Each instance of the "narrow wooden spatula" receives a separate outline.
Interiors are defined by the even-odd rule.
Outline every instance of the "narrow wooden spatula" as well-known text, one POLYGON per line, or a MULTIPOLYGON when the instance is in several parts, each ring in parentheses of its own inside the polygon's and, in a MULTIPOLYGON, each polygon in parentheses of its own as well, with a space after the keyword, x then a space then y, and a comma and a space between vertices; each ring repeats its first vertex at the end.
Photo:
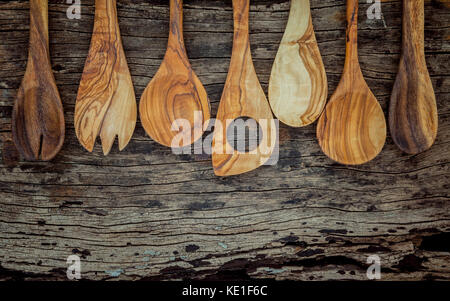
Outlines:
POLYGON ((137 116, 137 108, 134 90, 123 47, 117 17, 116 0, 95 0, 95 15, 94 28, 88 57, 85 66, 79 88, 75 109, 75 131, 80 142, 88 151, 92 152, 97 136, 100 135, 103 151, 106 156, 110 152, 116 136, 118 137, 120 151, 128 144, 134 132, 137 116))
POLYGON ((233 0, 234 22, 234 39, 230 67, 217 114, 213 140, 212 159, 215 174, 219 176, 228 176, 240 174, 253 170, 266 163, 272 155, 277 139, 276 127, 271 110, 256 74, 254 67, 250 50, 249 33, 249 0, 233 0), (235 149, 228 140, 228 124, 239 118, 250 118, 256 121, 261 127, 262 136, 256 149, 246 152, 235 149))
POLYGON ((183 38, 183 19, 182 0, 170 0, 170 30, 167 50, 161 66, 154 77, 146 88, 140 100, 140 116, 144 129, 151 138, 160 144, 170 147, 182 147, 192 144, 202 136, 204 123, 210 119, 210 106, 206 91, 191 66, 187 56, 183 38))
POLYGON ((342 164, 355 165, 367 162, 375 158, 381 151, 385 143, 386 135, 386 121, 381 107, 365 81, 358 61, 357 42, 357 32, 358 0, 347 0, 347 15, 346 56, 343 74, 339 84, 326 107, 325 111, 320 118, 317 129, 317 135, 322 151, 332 159, 342 164))
POLYGON ((315 35, 313 27, 309 0, 292 0, 290 14, 286 29, 273 65, 269 85, 269 102, 275 115, 279 120, 288 125, 294 127, 300 127, 308 125, 312 123, 319 117, 323 110, 327 99, 328 88, 325 70, 315 35))
POLYGON ((437 135, 438 127, 438 120, 436 100, 433 88, 426 64, 424 48, 424 0, 403 0, 403 42, 402 51, 398 73, 391 97, 389 119, 391 136, 400 149, 409 154, 418 154, 430 148, 434 142, 437 135))
POLYGON ((12 134, 16 147, 26 160, 41 160, 48 161, 55 157, 63 145, 65 134, 64 114, 58 90, 55 81, 50 62, 48 26, 48 0, 30 0, 30 35, 28 59, 26 71, 19 89, 12 116, 12 134))

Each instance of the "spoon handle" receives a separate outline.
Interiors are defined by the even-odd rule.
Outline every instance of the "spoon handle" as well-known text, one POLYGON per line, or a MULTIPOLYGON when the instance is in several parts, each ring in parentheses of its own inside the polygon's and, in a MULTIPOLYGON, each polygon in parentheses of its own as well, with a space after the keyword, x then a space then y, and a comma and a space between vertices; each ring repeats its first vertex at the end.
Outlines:
MULTIPOLYGON (((93 34, 96 35, 96 34, 103 35, 106 33, 111 33, 120 32, 118 24, 117 10, 116 5, 116 0, 95 0, 95 10, 94 29, 93 34)), ((104 36, 108 36, 107 34, 104 36)))
POLYGON ((402 40, 402 44, 404 51, 412 52, 418 54, 416 58, 425 58, 424 43, 424 0, 403 0, 403 17, 402 40))
POLYGON ((358 56, 357 31, 358 17, 358 0, 347 0, 347 9, 346 16, 347 20, 346 41, 346 56, 344 70, 344 75, 351 75, 354 73, 351 71, 361 72, 360 70, 358 56))
POLYGON ((186 52, 184 43, 183 32, 183 0, 170 0, 170 28, 168 46, 176 49, 180 48, 184 53, 186 52))
POLYGON ((50 59, 49 50, 49 45, 48 22, 48 0, 30 0, 30 42, 29 53, 37 55, 45 55, 41 59, 48 58, 48 63, 50 59))
POLYGON ((233 6, 234 30, 233 44, 232 55, 232 60, 231 65, 233 62, 241 62, 247 52, 250 52, 250 47, 246 47, 247 44, 249 44, 249 12, 250 0, 232 0, 233 6))

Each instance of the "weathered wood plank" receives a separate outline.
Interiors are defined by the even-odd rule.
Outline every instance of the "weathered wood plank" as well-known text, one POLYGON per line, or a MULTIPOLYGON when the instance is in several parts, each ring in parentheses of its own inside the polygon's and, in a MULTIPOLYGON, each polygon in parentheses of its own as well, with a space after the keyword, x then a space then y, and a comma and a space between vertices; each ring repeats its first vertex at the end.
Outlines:
MULTIPOLYGON (((203 155, 175 156, 167 149, 148 139, 140 123, 128 147, 120 153, 115 145, 109 157, 103 157, 99 144, 92 155, 82 149, 74 135, 73 116, 76 94, 88 51, 94 16, 94 0, 82 0, 82 20, 66 19, 67 4, 61 0, 49 0, 49 10, 52 65, 63 103, 67 122, 67 137, 61 153, 51 163, 31 163, 20 160, 11 143, 10 127, 12 106, 25 69, 28 40, 28 1, 0 1, 0 10, 0 195, 0 279, 66 279, 66 257, 77 253, 82 259, 82 276, 86 279, 230 279, 267 278, 305 280, 318 279, 366 279, 367 256, 378 254, 382 261, 382 275, 384 280, 450 279, 449 249, 450 217, 449 203, 450 87, 449 61, 450 57, 450 9, 447 1, 426 1, 425 44, 428 66, 437 97, 440 127, 436 143, 430 151, 414 156, 403 155, 389 137, 383 152, 374 161, 362 166, 348 167, 335 164, 322 154, 315 137, 315 125, 297 130, 281 125, 280 162, 275 166, 265 166, 251 173, 231 178, 214 177, 210 157, 203 155)), ((231 1, 186 0, 184 7, 186 48, 193 68, 206 88, 212 103, 212 114, 216 114, 231 55, 233 23, 231 1)), ((118 0, 118 13, 124 47, 138 98, 159 67, 166 49, 169 12, 166 0, 118 0)), ((401 41, 401 0, 382 2, 384 20, 367 20, 365 13, 368 5, 362 0, 359 19, 360 63, 367 82, 387 115, 387 108, 398 65, 401 41)), ((289 0, 252 0, 250 19, 252 51, 258 76, 266 92, 270 71, 288 18, 289 0)), ((313 21, 328 77, 330 94, 336 89, 343 68, 345 48, 345 1, 311 0, 313 21)))

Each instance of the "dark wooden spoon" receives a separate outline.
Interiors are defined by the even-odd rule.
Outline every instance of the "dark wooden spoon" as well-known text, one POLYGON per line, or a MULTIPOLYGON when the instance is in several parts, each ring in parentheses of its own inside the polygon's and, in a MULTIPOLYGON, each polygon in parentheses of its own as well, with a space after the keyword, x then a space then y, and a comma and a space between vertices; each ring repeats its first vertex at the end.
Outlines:
POLYGON ((426 64, 424 48, 424 0, 403 0, 403 43, 399 69, 398 73, 391 97, 389 119, 391 135, 394 141, 401 150, 409 154, 418 154, 430 148, 433 144, 437 135, 438 127, 438 118, 435 94, 433 88, 426 64))
POLYGON ((30 32, 29 51, 26 71, 18 92, 12 115, 12 134, 15 145, 26 160, 39 160, 48 161, 55 157, 63 145, 65 134, 65 128, 63 108, 50 63, 49 45, 48 24, 48 0, 30 0, 30 32))
POLYGON ((347 0, 347 19, 348 25, 346 39, 346 59, 342 77, 324 112, 318 121, 317 136, 321 147, 325 154, 335 161, 344 164, 353 165, 362 164, 375 158, 381 151, 385 143, 386 135, 386 121, 381 107, 365 81, 358 61, 357 42, 357 30, 358 0, 347 0))

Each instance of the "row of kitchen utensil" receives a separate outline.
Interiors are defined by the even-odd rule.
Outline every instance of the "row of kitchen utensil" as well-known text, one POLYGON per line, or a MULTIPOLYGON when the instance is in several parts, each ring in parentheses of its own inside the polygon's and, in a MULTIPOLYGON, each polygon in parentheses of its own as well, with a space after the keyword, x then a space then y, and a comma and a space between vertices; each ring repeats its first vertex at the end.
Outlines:
MULTIPOLYGON (((243 153, 236 150, 212 152, 212 161, 216 175, 226 176, 244 173, 263 165, 270 157, 275 144, 276 132, 272 112, 282 122, 293 127, 307 126, 318 119, 317 138, 324 153, 337 162, 344 164, 362 164, 371 160, 381 152, 386 140, 386 122, 382 109, 364 79, 358 62, 357 33, 358 0, 347 0, 346 60, 342 77, 338 87, 326 106, 328 92, 326 74, 313 29, 309 0, 292 0, 289 19, 270 77, 268 102, 258 80, 253 64, 249 44, 249 0, 233 0, 234 24, 234 36, 232 56, 228 74, 216 119, 222 123, 244 117, 253 119, 258 122, 269 121, 262 129, 262 139, 254 153, 243 153), (270 150, 262 152, 260 148, 264 146, 270 150)), ((116 0, 96 0, 94 28, 90 48, 78 92, 75 110, 75 130, 80 143, 89 151, 93 150, 96 139, 100 136, 104 154, 108 155, 117 135, 120 151, 128 144, 134 131, 137 117, 137 106, 132 82, 121 40, 117 17, 116 0)), ((163 145, 171 147, 176 135, 192 135, 191 139, 182 139, 179 147, 186 147, 185 141, 194 142, 203 135, 203 127, 199 130, 194 121, 194 112, 201 112, 202 123, 210 119, 210 106, 206 91, 190 65, 183 40, 183 25, 182 0, 170 0, 170 29, 167 51, 159 69, 145 90, 140 101, 140 116, 144 129, 152 139, 163 145), (189 120, 192 131, 172 129, 177 120, 189 120)), ((30 0, 30 47, 27 69, 14 105, 12 125, 13 138, 18 149, 27 160, 50 160, 59 152, 64 140, 65 130, 63 109, 50 64, 48 27, 48 0, 30 0)), ((403 0, 403 47, 399 70, 391 98, 389 117, 390 129, 394 141, 406 153, 417 154, 431 147, 437 135, 437 113, 435 96, 426 65, 424 51, 424 0, 403 0)), ((214 130, 213 149, 230 149, 226 127, 214 130)))

